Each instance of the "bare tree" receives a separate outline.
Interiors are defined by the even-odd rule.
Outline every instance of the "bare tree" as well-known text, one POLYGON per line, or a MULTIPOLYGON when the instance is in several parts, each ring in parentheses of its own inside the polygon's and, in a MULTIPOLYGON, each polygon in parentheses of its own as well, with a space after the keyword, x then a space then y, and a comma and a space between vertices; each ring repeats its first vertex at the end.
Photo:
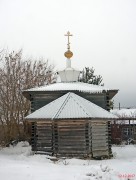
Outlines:
POLYGON ((3 56, 4 55, 1 56, 3 65, 0 68, 0 125, 2 128, 3 136, 3 140, 5 144, 11 142, 9 141, 14 140, 22 137, 23 135, 22 129, 23 125, 23 119, 28 113, 30 109, 30 103, 27 99, 23 97, 22 92, 23 89, 26 89, 31 88, 36 86, 40 86, 46 84, 54 83, 56 80, 56 76, 54 72, 54 66, 49 64, 49 62, 40 60, 36 61, 27 60, 23 61, 22 58, 22 51, 16 52, 18 53, 13 52, 3 56))

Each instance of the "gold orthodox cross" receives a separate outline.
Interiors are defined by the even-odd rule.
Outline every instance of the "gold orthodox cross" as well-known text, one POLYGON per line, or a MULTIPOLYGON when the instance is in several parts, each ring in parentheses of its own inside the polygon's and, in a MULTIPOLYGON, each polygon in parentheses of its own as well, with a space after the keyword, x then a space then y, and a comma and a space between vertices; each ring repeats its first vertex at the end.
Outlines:
POLYGON ((69 30, 67 33, 67 34, 64 35, 68 37, 68 45, 67 43, 68 47, 68 50, 70 50, 70 46, 69 37, 74 35, 70 34, 69 30))

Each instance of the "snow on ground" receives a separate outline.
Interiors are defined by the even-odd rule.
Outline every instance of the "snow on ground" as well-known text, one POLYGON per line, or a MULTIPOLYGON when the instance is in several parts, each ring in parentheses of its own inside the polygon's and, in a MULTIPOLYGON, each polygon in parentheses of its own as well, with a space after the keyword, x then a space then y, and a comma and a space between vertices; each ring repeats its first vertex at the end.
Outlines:
POLYGON ((113 149, 114 158, 107 160, 93 160, 69 159, 60 159, 55 162, 51 161, 48 156, 42 155, 33 155, 31 151, 31 147, 25 142, 19 142, 16 147, 11 146, 0 150, 0 180, 116 180, 123 179, 136 180, 136 146, 134 145, 119 146, 115 146, 111 149, 113 149))

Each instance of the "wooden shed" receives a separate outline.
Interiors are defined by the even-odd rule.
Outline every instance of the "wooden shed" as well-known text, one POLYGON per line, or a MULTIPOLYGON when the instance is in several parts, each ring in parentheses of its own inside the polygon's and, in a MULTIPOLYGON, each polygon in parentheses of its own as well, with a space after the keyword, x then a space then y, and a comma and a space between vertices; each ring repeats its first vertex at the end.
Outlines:
POLYGON ((56 156, 75 157, 87 157, 98 158, 105 157, 109 158, 112 154, 111 150, 110 127, 110 120, 116 118, 116 116, 112 114, 98 106, 83 98, 73 93, 69 92, 63 96, 43 107, 29 115, 25 118, 27 122, 31 124, 32 129, 31 134, 32 132, 31 144, 32 142, 32 150, 37 153, 41 153, 48 154, 56 156))

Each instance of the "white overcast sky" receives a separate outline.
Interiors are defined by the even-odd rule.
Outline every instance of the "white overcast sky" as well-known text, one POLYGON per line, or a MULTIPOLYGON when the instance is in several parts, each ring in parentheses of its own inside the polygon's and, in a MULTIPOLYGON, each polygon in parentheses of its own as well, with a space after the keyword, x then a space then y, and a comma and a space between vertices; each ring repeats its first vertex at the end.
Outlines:
POLYGON ((43 57, 49 60, 56 65, 56 69, 62 69, 65 65, 65 58, 63 54, 66 51, 67 43, 66 37, 63 36, 68 30, 74 35, 71 39, 71 50, 73 51, 74 55, 72 59, 72 66, 82 70, 84 66, 95 67, 95 73, 102 75, 105 86, 120 90, 114 101, 116 106, 117 106, 120 101, 121 105, 129 107, 136 106, 136 0, 0 0, 0 49, 4 48, 15 51, 23 48, 23 54, 28 57, 33 56, 34 58, 43 57))

